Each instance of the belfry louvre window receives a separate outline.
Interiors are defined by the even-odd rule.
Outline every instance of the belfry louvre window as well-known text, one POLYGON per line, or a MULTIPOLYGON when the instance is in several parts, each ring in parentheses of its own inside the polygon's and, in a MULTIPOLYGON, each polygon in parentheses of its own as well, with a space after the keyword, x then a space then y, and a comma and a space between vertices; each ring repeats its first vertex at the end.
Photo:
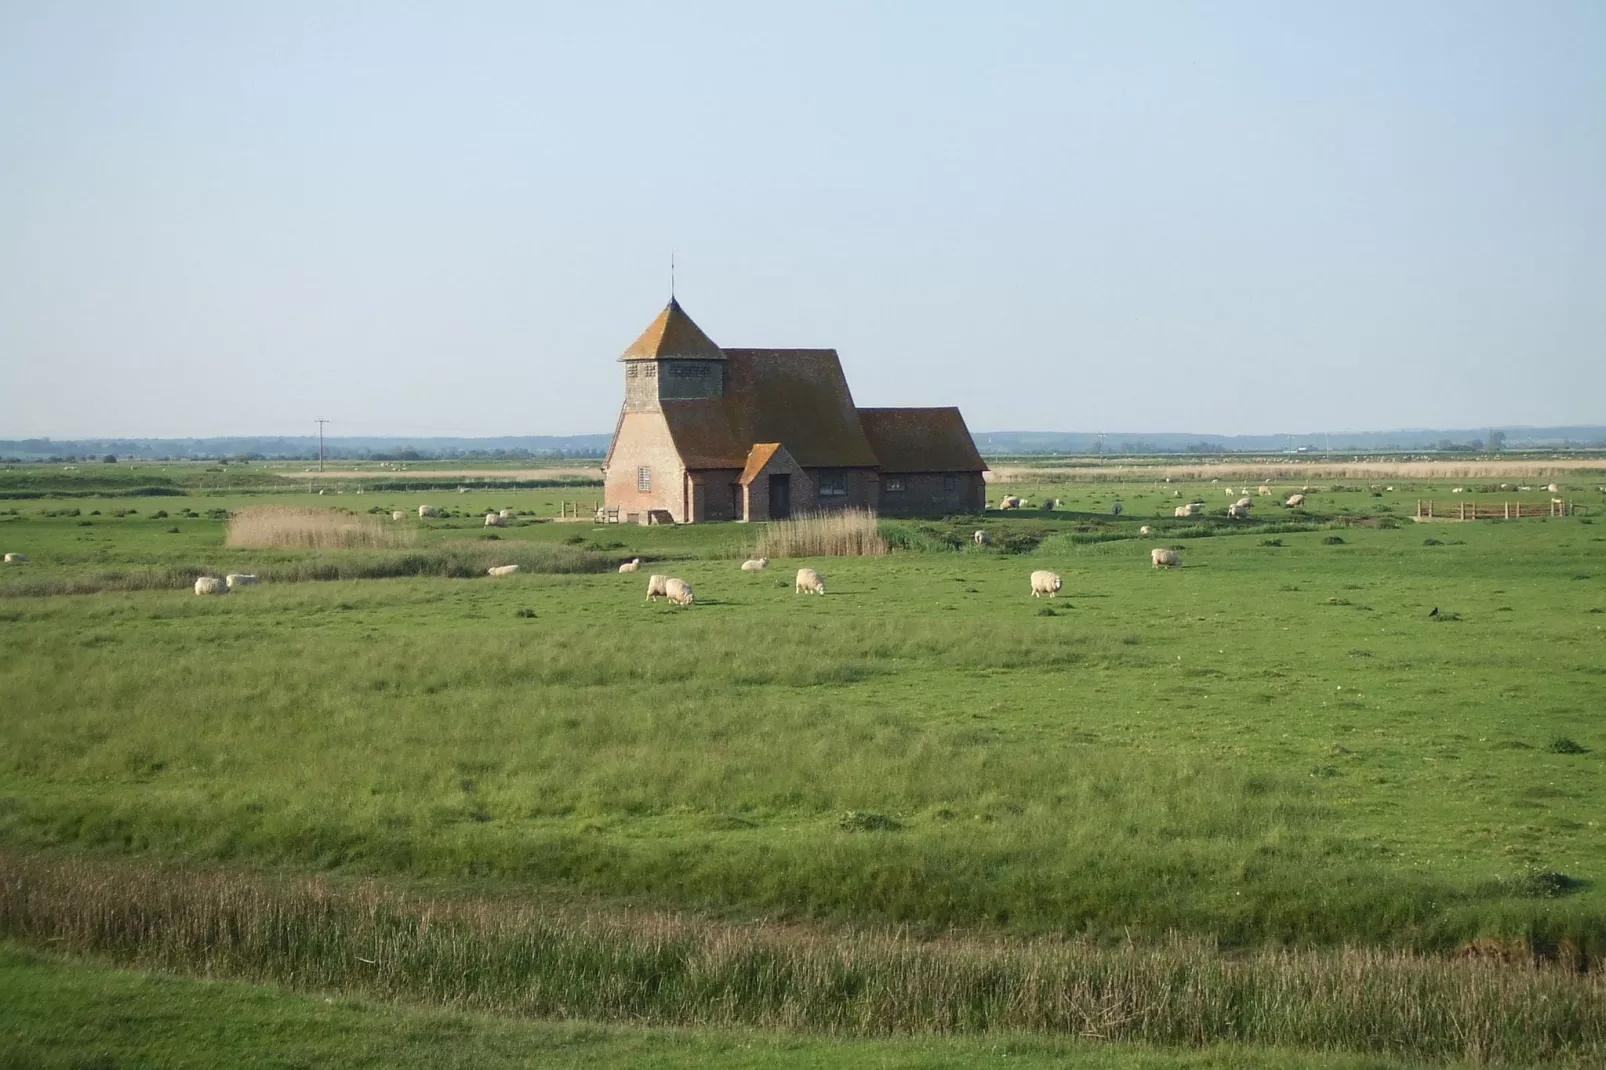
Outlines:
POLYGON ((823 497, 847 496, 847 477, 845 472, 839 471, 824 471, 820 473, 818 494, 823 497))
POLYGON ((639 492, 651 492, 651 472, 650 467, 643 466, 637 468, 637 488, 639 492))

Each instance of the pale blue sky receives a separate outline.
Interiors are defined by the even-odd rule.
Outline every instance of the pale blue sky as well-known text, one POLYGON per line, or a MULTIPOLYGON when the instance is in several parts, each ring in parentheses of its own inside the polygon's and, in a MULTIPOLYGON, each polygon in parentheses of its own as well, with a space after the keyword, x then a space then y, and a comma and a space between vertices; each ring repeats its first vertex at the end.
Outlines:
POLYGON ((681 302, 718 343, 838 347, 859 405, 961 404, 973 429, 1243 432, 1606 422, 1606 2, 1370 3, 614 4, 0 0, 0 436, 306 433, 325 415, 334 434, 569 433, 612 430, 620 398, 618 355, 666 302, 669 250, 676 250, 681 302))

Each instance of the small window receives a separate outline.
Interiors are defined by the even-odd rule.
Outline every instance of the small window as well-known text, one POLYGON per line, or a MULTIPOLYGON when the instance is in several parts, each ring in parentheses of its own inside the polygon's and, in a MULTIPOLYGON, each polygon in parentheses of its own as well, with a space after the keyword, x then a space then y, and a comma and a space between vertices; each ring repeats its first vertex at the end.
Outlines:
POLYGON ((627 378, 638 378, 638 365, 631 363, 627 365, 627 378))
POLYGON ((657 370, 656 364, 650 363, 647 363, 643 369, 643 373, 646 378, 656 378, 657 370))
POLYGON ((650 467, 643 466, 637 468, 637 486, 638 492, 650 492, 652 488, 651 485, 651 472, 650 467))
POLYGON ((889 492, 901 492, 905 490, 905 481, 903 476, 888 476, 885 480, 884 489, 889 492))
POLYGON ((951 493, 957 489, 958 479, 957 475, 950 473, 944 474, 944 490, 951 493))
POLYGON ((845 472, 839 471, 825 471, 820 473, 818 494, 822 497, 835 497, 847 495, 847 477, 845 472))

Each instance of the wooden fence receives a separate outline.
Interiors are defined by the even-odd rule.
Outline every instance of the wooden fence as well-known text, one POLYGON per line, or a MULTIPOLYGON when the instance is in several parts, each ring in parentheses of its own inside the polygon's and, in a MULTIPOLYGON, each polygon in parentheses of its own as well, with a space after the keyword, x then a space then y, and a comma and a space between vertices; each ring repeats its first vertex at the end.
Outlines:
POLYGON ((1556 498, 1544 503, 1507 501, 1493 502, 1463 499, 1449 502, 1418 499, 1416 505, 1416 519, 1463 520, 1494 519, 1516 519, 1526 517, 1556 517, 1573 515, 1574 508, 1571 502, 1556 498))

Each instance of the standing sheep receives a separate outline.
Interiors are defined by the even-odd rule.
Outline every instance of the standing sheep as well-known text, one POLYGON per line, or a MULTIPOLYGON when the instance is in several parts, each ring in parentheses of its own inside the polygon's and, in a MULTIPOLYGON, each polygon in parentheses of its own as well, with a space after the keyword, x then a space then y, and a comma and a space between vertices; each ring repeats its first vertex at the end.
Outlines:
POLYGON ((1560 489, 1559 485, 1553 482, 1547 485, 1546 490, 1553 495, 1559 493, 1560 489))
POLYGON ((193 592, 197 595, 221 595, 229 593, 229 589, 225 581, 216 577, 203 576, 196 579, 193 592))
POLYGON ((437 510, 432 505, 424 504, 419 506, 417 510, 419 518, 434 517, 438 515, 437 510))
POLYGON ((796 574, 795 593, 809 593, 821 595, 826 594, 825 582, 822 575, 813 568, 800 568, 796 574))
POLYGON ((484 526, 489 527, 505 527, 507 522, 506 519, 496 513, 492 512, 485 515, 484 522, 484 526))
POLYGON ((761 557, 744 561, 740 566, 742 571, 760 571, 766 569, 769 562, 768 558, 761 557))
POLYGON ((498 511, 498 515, 504 520, 510 520, 513 516, 513 510, 505 508, 498 511))
POLYGON ((240 586, 255 585, 259 583, 259 577, 253 574, 230 573, 225 576, 225 584, 231 591, 240 586))
POLYGON ((1123 505, 1121 501, 1118 500, 1112 503, 1112 514, 1119 517, 1123 511, 1123 505))
POLYGON ((1176 551, 1165 548, 1153 548, 1151 552, 1151 562, 1154 568, 1181 566, 1180 557, 1176 551))
POLYGON ((1022 499, 1016 496, 1010 495, 1006 495, 1001 498, 998 508, 1001 510, 1008 510, 1022 507, 1022 499))
POLYGON ((972 537, 975 544, 979 546, 985 546, 991 543, 991 537, 985 530, 976 530, 972 537))
POLYGON ((1235 503, 1240 507, 1246 510, 1250 509, 1253 504, 1252 499, 1246 496, 1241 498, 1235 503))
POLYGON ((1174 516, 1180 518, 1192 515, 1189 507, 1185 505, 1175 507, 1174 512, 1174 516))
POLYGON ((392 517, 393 521, 399 521, 403 519, 405 515, 404 511, 398 510, 392 511, 392 517))
POLYGON ((1285 503, 1286 506, 1291 508, 1302 506, 1305 500, 1305 495, 1302 493, 1296 493, 1289 496, 1285 503))
POLYGON ((1043 595, 1053 598, 1062 586, 1061 576, 1051 571, 1043 570, 1038 570, 1031 573, 1030 580, 1032 597, 1036 598, 1043 595))
POLYGON ((1263 485, 1258 488, 1258 494, 1261 496, 1270 496, 1272 492, 1269 486, 1263 485))
POLYGON ((1250 515, 1250 510, 1248 506, 1241 503, 1236 503, 1228 507, 1227 514, 1230 518, 1248 518, 1250 515))
POLYGON ((649 578, 649 582, 646 600, 655 601, 660 597, 667 597, 667 587, 668 577, 661 574, 652 574, 649 578))
POLYGON ((674 605, 690 607, 694 602, 694 593, 692 588, 686 581, 676 578, 668 578, 665 582, 665 596, 674 605))
POLYGON ((641 561, 639 557, 628 562, 622 563, 618 568, 618 573, 629 573, 638 571, 641 561))

